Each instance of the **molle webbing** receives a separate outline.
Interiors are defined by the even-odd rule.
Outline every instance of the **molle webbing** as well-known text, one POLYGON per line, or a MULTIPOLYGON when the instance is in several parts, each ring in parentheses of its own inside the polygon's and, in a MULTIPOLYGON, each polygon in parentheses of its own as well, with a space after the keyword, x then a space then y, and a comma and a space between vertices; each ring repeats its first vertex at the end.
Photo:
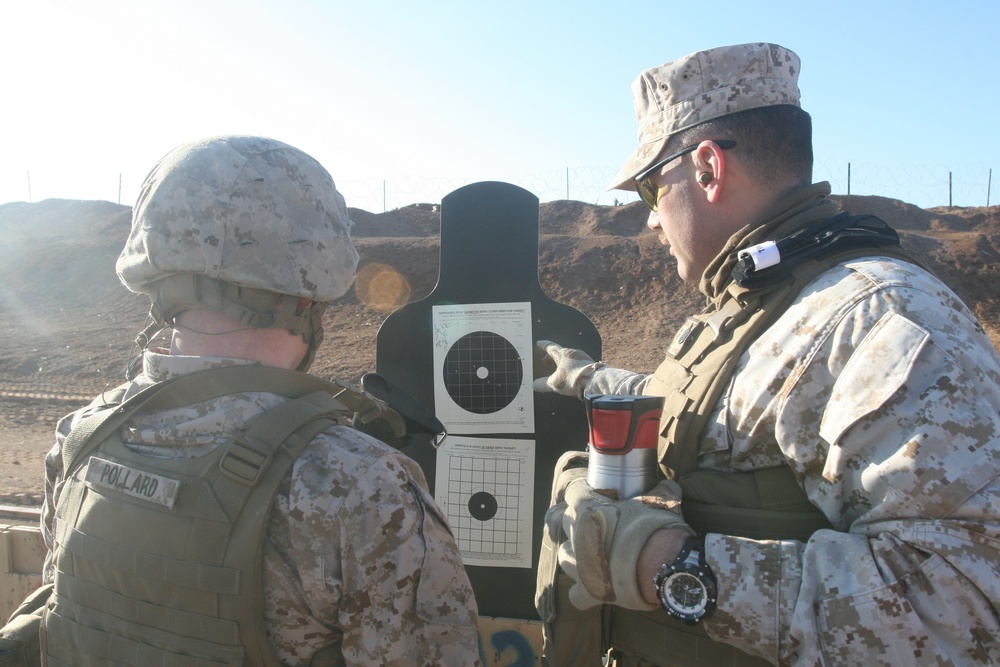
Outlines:
MULTIPOLYGON (((68 441, 66 482, 59 506, 56 590, 42 630, 50 664, 99 665, 279 665, 262 631, 263 593, 260 579, 265 529, 274 496, 297 456, 316 434, 334 424, 349 422, 356 412, 328 393, 343 387, 320 381, 300 383, 307 376, 283 370, 248 366, 217 369, 189 375, 147 389, 117 409, 110 409, 85 420, 86 429, 74 429, 68 441), (120 441, 119 426, 135 413, 196 403, 233 392, 232 381, 251 378, 251 390, 304 395, 284 403, 252 420, 240 433, 208 455, 189 461, 151 459, 127 450, 120 441), (174 503, 169 507, 90 481, 89 468, 95 466, 109 466, 180 482, 174 503), (328 386, 315 392, 317 382, 328 386)), ((342 665, 339 649, 322 653, 321 665, 342 665)))
POLYGON ((895 257, 913 263, 918 263, 896 246, 875 248, 851 248, 820 258, 809 258, 797 263, 782 279, 762 287, 746 288, 732 282, 718 299, 715 308, 688 319, 668 349, 666 358, 651 379, 645 392, 665 396, 659 450, 660 461, 669 477, 680 478, 697 468, 698 443, 712 411, 731 380, 733 373, 743 354, 762 332, 784 313, 805 285, 833 266, 854 259, 876 255, 895 257))
POLYGON ((740 358, 758 336, 787 310, 802 288, 825 271, 842 262, 875 254, 890 256, 917 263, 896 246, 875 249, 853 247, 822 258, 808 258, 797 263, 780 282, 749 289, 731 282, 716 308, 689 319, 673 341, 665 359, 647 386, 646 393, 665 395, 658 458, 666 476, 676 479, 683 489, 683 516, 700 533, 716 532, 758 539, 794 539, 804 541, 816 530, 832 527, 826 517, 810 503, 788 467, 737 473, 714 473, 696 469, 701 435, 715 406, 730 381, 740 358))
POLYGON ((646 390, 649 394, 661 394, 665 396, 661 427, 660 460, 671 477, 678 478, 697 468, 697 441, 707 422, 711 410, 729 383, 743 350, 792 299, 797 292, 790 283, 782 289, 746 290, 731 283, 718 309, 688 319, 668 350, 666 358, 654 374, 646 390))

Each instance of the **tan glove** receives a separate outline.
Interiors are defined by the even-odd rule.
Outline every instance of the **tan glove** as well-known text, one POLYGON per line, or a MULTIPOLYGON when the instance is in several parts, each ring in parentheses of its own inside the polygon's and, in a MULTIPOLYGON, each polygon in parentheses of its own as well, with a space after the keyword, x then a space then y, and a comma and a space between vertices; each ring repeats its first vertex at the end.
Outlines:
POLYGON ((574 606, 583 610, 606 602, 634 610, 652 610, 658 608, 643 599, 637 580, 637 565, 640 553, 650 535, 663 528, 678 529, 692 536, 695 532, 684 522, 680 512, 681 490, 675 481, 662 480, 646 494, 627 500, 615 500, 595 491, 584 478, 571 481, 565 492, 567 507, 563 517, 563 530, 567 538, 560 546, 558 558, 562 570, 577 582, 570 590, 569 597, 574 606))
POLYGON ((549 340, 539 340, 535 345, 549 357, 542 365, 550 366, 554 364, 555 369, 549 376, 535 379, 533 383, 534 391, 542 393, 550 392, 582 399, 589 383, 597 370, 604 367, 603 363, 594 361, 591 357, 581 350, 564 347, 549 340))
POLYGON ((533 383, 533 391, 541 393, 556 393, 582 399, 587 394, 639 395, 645 393, 645 387, 652 376, 610 367, 603 363, 595 361, 586 353, 577 349, 567 348, 548 340, 538 340, 536 346, 541 352, 542 360, 535 359, 538 368, 554 368, 550 375, 535 379, 533 383))

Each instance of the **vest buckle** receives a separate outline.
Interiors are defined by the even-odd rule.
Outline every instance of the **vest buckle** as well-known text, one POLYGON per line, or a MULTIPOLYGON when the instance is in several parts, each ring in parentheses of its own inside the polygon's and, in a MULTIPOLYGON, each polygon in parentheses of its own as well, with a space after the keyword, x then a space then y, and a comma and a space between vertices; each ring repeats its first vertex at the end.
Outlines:
POLYGON ((266 442, 243 433, 236 436, 219 462, 220 473, 239 483, 251 487, 256 485, 267 468, 273 455, 273 450, 266 442))

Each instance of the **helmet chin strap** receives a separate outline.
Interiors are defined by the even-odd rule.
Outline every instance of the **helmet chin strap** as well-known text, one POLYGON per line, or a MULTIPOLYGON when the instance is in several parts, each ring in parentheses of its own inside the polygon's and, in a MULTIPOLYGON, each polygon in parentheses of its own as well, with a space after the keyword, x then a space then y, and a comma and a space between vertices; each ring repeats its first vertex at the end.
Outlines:
POLYGON ((308 317, 306 321, 309 327, 308 331, 299 332, 303 337, 308 346, 306 354, 296 369, 297 371, 304 372, 308 370, 315 358, 316 353, 323 339, 324 334, 323 327, 323 315, 328 305, 312 302, 308 310, 308 317))
POLYGON ((128 353, 125 371, 125 380, 132 380, 137 374, 141 367, 142 353, 148 346, 166 327, 159 322, 152 320, 135 338, 128 353))

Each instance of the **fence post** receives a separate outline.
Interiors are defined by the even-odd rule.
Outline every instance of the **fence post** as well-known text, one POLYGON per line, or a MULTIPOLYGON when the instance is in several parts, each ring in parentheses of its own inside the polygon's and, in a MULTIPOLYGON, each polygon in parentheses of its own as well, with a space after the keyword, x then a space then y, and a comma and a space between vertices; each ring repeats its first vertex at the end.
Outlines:
POLYGON ((991 183, 992 175, 992 169, 990 169, 988 175, 988 182, 986 202, 986 206, 989 207, 990 205, 991 183))
POLYGON ((948 205, 951 209, 953 204, 952 193, 952 173, 953 172, 949 171, 948 178, 948 188, 949 203, 948 205))
POLYGON ((847 166, 847 195, 851 195, 851 163, 849 162, 847 166))

